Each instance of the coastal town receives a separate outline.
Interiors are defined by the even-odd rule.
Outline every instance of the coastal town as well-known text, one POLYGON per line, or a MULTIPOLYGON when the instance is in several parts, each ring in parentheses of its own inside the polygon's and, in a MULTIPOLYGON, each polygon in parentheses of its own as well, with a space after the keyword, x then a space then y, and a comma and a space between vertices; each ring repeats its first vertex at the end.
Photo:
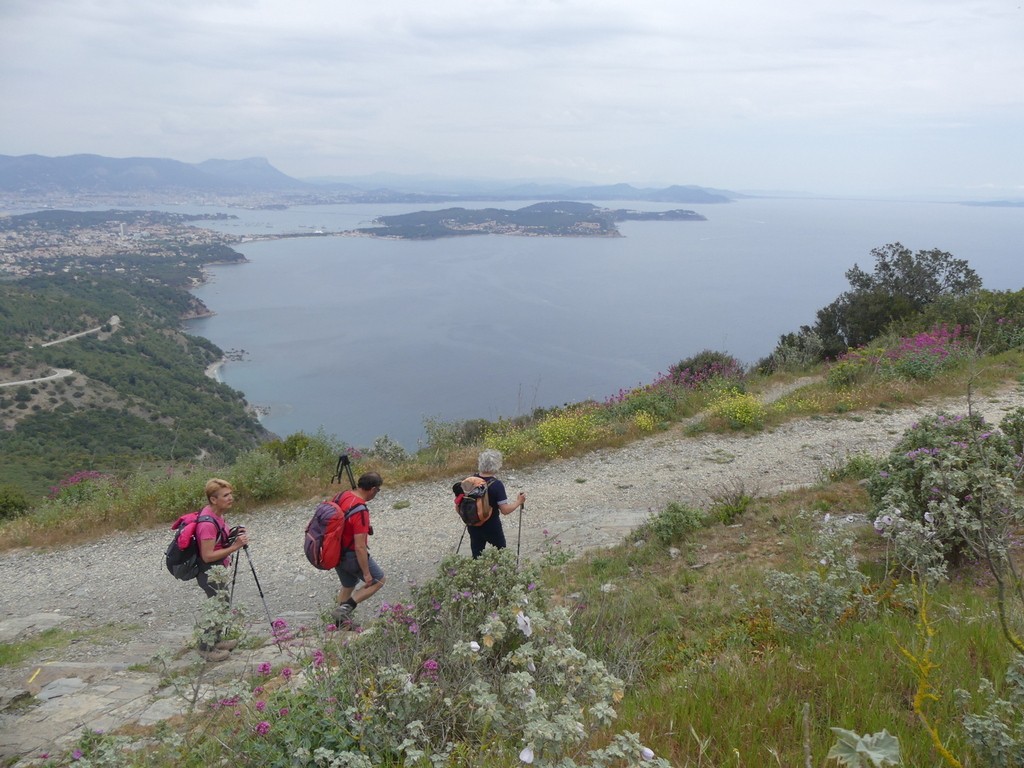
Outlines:
POLYGON ((192 215, 138 210, 82 211, 45 210, 37 213, 0 217, 0 274, 10 279, 71 272, 121 273, 134 271, 145 265, 168 259, 178 266, 215 261, 241 261, 245 258, 230 248, 239 238, 196 226, 196 222, 231 218, 226 214, 192 215))

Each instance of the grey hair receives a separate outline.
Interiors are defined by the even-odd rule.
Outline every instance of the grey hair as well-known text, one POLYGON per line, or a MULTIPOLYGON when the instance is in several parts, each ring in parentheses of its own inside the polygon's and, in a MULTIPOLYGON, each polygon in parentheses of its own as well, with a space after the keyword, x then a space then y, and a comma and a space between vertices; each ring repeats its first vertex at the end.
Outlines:
POLYGON ((496 472, 501 469, 503 458, 501 452, 493 449, 487 449, 480 453, 478 459, 478 471, 491 473, 496 472))

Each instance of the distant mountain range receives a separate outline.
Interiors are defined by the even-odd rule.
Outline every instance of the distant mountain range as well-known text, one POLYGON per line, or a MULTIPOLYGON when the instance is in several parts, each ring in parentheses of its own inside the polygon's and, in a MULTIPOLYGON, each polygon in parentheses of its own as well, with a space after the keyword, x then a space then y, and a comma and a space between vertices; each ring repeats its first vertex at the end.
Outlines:
POLYGON ((193 164, 162 158, 113 158, 88 154, 60 157, 0 155, 0 192, 18 196, 77 195, 91 196, 120 195, 177 196, 203 194, 238 196, 268 195, 289 202, 440 202, 466 200, 513 200, 644 201, 670 203, 726 203, 746 196, 725 190, 676 185, 663 188, 638 188, 625 183, 593 187, 573 182, 516 182, 446 179, 397 175, 306 180, 295 179, 277 170, 264 157, 235 160, 213 159, 193 164))

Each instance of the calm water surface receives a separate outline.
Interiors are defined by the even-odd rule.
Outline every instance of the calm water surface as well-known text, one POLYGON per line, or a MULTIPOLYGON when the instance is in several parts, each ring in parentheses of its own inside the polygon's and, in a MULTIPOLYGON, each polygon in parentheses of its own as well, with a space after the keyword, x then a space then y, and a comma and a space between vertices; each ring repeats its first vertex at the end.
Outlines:
MULTIPOLYGON (((968 261, 990 289, 1022 288, 1021 247, 1024 242, 1024 209, 971 207, 949 204, 830 200, 748 200, 726 205, 690 206, 707 216, 707 222, 630 222, 619 225, 624 237, 611 239, 472 237, 416 242, 347 237, 322 237, 253 242, 237 247, 252 263, 211 267, 212 280, 194 292, 217 315, 189 323, 189 331, 246 356, 222 367, 222 380, 245 393, 250 402, 271 409, 264 425, 280 435, 322 428, 351 444, 366 446, 383 433, 412 449, 423 436, 423 418, 450 420, 512 416, 540 407, 606 396, 652 379, 672 363, 707 348, 729 352, 749 364, 771 352, 780 335, 814 322, 814 313, 848 287, 844 274, 854 263, 871 272, 871 249, 897 240, 914 250, 938 247, 968 261)), ((366 225, 377 215, 421 209, 425 206, 360 206, 299 207, 281 211, 231 211, 241 218, 215 225, 226 232, 264 234, 344 230, 366 225)), ((626 202, 608 205, 654 210, 681 206, 626 202)), ((514 209, 527 203, 490 204, 514 209)))

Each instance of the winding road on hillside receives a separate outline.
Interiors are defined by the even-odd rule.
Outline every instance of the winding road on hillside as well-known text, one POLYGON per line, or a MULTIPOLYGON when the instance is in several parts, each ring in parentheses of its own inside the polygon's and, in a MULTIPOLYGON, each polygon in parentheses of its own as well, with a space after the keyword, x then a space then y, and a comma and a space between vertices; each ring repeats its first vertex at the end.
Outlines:
MULTIPOLYGON (((852 454, 884 455, 911 424, 934 411, 966 412, 966 398, 955 398, 897 411, 880 410, 793 421, 753 435, 723 434, 684 435, 683 425, 620 448, 599 449, 581 456, 523 468, 507 467, 499 473, 511 495, 521 489, 527 493, 526 514, 503 518, 508 542, 527 558, 538 558, 555 545, 573 552, 616 544, 650 514, 673 500, 706 507, 713 498, 740 490, 749 495, 766 496, 819 483, 825 471, 838 467, 852 454)), ((93 633, 90 640, 0 669, 0 706, 25 691, 33 695, 57 677, 82 679, 86 691, 125 677, 125 666, 162 648, 179 651, 187 641, 202 594, 194 585, 173 580, 163 567, 163 553, 170 535, 166 528, 129 533, 105 532, 92 543, 49 550, 25 549, 0 553, 0 640, 7 641, 53 626, 93 633)), ((315 624, 331 605, 338 585, 333 573, 312 570, 302 554, 303 532, 317 498, 229 516, 229 523, 248 526, 252 567, 242 559, 235 596, 252 634, 267 637, 269 620, 264 609, 295 627, 315 624), (257 573, 264 595, 261 599, 250 571, 257 573)), ((441 558, 456 549, 462 531, 454 515, 450 485, 457 477, 397 486, 386 483, 370 507, 375 530, 370 549, 387 574, 387 584, 370 603, 360 606, 357 618, 366 623, 381 600, 399 602, 409 595, 409 585, 431 579, 441 558)), ((1014 385, 974 399, 974 408, 995 424, 1010 410, 1024 405, 1024 387, 1014 385)), ((11 744, 24 745, 11 734, 21 716, 3 711, 0 715, 0 755, 7 732, 11 744)), ((259 663, 269 650, 251 651, 239 664, 259 663)))
MULTIPOLYGON (((0 382, 0 388, 40 383, 60 379, 75 374, 72 369, 56 368, 53 373, 43 377, 7 382, 0 382)), ((102 331, 103 326, 101 326, 53 340, 40 344, 40 348, 59 344, 91 334, 95 334, 102 331)), ((114 315, 107 322, 111 327, 111 332, 116 331, 122 322, 118 316, 114 315)))

